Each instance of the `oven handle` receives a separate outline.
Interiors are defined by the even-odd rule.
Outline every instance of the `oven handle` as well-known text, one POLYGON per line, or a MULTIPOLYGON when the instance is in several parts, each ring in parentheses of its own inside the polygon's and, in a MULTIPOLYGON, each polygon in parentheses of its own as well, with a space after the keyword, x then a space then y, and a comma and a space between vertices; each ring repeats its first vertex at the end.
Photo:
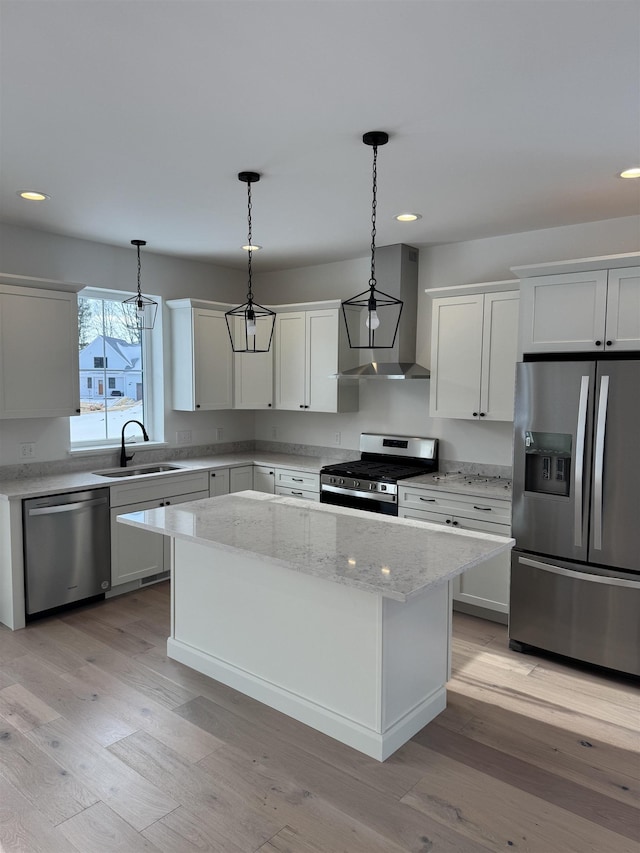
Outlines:
POLYGON ((567 569, 562 567, 534 560, 524 557, 519 557, 517 561, 521 564, 556 574, 589 582, 606 584, 612 586, 618 586, 636 589, 640 589, 640 581, 628 580, 627 579, 595 574, 567 569))
POLYGON ((361 498, 380 502, 395 503, 397 499, 396 495, 380 492, 373 493, 347 489, 339 487, 322 484, 321 491, 331 492, 335 494, 361 498))

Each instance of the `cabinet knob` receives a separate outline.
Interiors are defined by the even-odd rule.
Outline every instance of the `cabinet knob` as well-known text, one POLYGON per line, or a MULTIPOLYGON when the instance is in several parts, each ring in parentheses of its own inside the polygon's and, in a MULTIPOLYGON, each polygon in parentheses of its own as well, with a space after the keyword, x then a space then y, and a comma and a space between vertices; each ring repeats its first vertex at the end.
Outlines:
POLYGON ((196 408, 200 408, 200 404, 196 404, 196 408))
POLYGON ((485 413, 484 412, 480 412, 480 415, 478 416, 483 417, 485 416, 485 413))
POLYGON ((75 412, 79 414, 81 413, 81 409, 77 408, 79 409, 74 410, 77 411, 75 412))
POLYGON ((473 417, 478 417, 478 412, 473 412, 473 417))
POLYGON ((267 403, 268 407, 272 407, 272 403, 268 403, 268 405, 267 403))
POLYGON ((300 404, 299 408, 303 409, 304 407, 304 405, 302 404, 300 404))
POLYGON ((213 477, 217 476, 216 475, 215 472, 211 472, 210 476, 213 477))
POLYGON ((169 501, 166 501, 165 505, 170 505, 171 503, 171 501, 167 500, 169 501))
POLYGON ((446 524, 451 524, 451 519, 446 519, 446 523, 445 521, 446 524))
POLYGON ((603 343, 599 340, 596 340, 595 343, 596 346, 601 346, 602 344, 603 343))
POLYGON ((607 340, 606 342, 606 346, 612 346, 613 342, 611 340, 607 340))
POLYGON ((454 521, 452 522, 453 526, 458 526, 458 522, 456 521, 454 521))

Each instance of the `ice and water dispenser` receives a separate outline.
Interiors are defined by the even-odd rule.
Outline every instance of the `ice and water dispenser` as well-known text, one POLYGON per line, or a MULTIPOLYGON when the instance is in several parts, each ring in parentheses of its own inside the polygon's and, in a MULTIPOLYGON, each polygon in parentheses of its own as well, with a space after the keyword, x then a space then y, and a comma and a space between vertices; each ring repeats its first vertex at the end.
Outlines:
POLYGON ((570 496, 571 451, 572 436, 567 434, 525 431, 525 491, 565 496, 570 496))

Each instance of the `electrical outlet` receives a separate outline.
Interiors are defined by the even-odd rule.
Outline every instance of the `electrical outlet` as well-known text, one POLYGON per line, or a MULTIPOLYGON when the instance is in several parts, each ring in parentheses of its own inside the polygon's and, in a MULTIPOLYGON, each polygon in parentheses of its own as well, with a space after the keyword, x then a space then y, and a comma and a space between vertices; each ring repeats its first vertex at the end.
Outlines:
POLYGON ((180 430, 176 432, 176 444, 188 444, 192 443, 192 434, 191 430, 180 430))
POLYGON ((340 433, 339 431, 335 433, 334 442, 337 447, 341 444, 341 431, 340 433))
POLYGON ((26 443, 20 443, 20 458, 25 459, 30 459, 35 458, 35 444, 31 442, 26 443))
POLYGON ((218 427, 217 429, 216 427, 216 440, 220 442, 223 438, 223 433, 224 431, 222 427, 218 427))

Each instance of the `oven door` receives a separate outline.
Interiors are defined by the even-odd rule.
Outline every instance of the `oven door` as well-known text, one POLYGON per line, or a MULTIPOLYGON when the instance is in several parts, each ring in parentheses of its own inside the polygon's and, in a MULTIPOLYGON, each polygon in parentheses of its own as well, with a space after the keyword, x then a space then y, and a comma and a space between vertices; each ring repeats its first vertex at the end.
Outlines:
POLYGON ((372 497, 368 495, 364 496, 356 492, 348 490, 339 490, 323 485, 321 489, 320 498, 321 503, 385 514, 393 516, 398 516, 397 496, 372 497))

